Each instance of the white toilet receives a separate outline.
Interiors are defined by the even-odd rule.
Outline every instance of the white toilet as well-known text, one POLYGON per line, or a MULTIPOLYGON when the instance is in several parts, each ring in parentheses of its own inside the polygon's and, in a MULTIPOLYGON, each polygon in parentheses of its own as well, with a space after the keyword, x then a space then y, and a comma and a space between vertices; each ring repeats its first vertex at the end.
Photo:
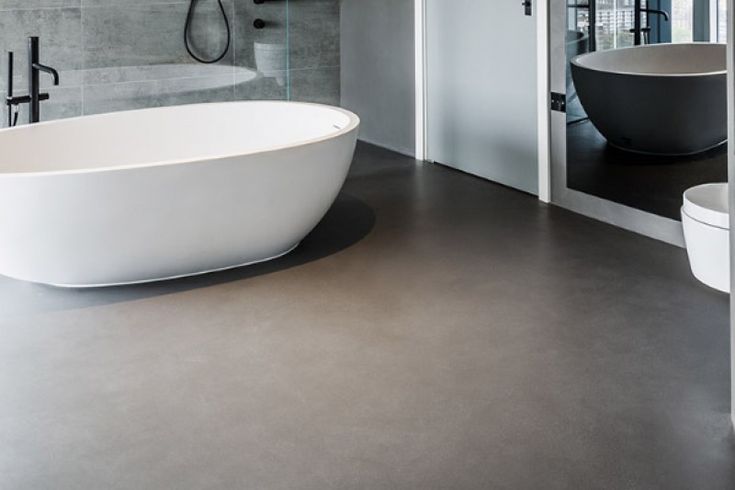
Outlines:
POLYGON ((279 86, 283 87, 286 83, 286 72, 288 68, 288 50, 286 45, 282 42, 270 43, 254 42, 254 50, 256 69, 266 77, 271 77, 275 79, 279 86))
POLYGON ((730 252, 728 198, 728 185, 723 183, 701 185, 687 190, 684 194, 684 203, 682 209, 682 221, 687 250, 692 271, 695 277, 706 285, 723 292, 730 293, 730 252))

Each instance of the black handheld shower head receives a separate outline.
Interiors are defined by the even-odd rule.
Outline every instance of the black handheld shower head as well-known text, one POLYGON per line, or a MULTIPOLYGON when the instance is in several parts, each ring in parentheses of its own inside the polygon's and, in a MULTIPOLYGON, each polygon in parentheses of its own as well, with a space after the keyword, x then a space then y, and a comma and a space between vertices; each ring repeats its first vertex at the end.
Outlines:
POLYGON ((230 48, 232 35, 228 16, 221 0, 217 0, 224 22, 226 30, 226 45, 221 54, 211 59, 206 59, 195 54, 190 42, 190 31, 194 16, 196 4, 198 0, 190 0, 190 3, 187 15, 184 32, 184 41, 187 52, 192 58, 201 63, 208 64, 213 64, 223 60, 230 48))

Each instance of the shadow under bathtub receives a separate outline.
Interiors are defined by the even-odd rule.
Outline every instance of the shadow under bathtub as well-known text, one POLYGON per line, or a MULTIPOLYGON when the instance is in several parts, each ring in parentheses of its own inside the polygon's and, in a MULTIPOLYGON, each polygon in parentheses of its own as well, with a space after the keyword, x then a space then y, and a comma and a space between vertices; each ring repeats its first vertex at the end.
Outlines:
POLYGON ((115 303, 176 293, 250 278, 288 269, 335 254, 355 244, 368 235, 373 228, 376 220, 374 211, 364 202, 345 193, 341 193, 323 219, 293 252, 276 260, 234 269, 167 281, 116 287, 84 289, 66 289, 23 282, 0 276, 0 324, 4 316, 13 316, 54 311, 60 311, 115 303))

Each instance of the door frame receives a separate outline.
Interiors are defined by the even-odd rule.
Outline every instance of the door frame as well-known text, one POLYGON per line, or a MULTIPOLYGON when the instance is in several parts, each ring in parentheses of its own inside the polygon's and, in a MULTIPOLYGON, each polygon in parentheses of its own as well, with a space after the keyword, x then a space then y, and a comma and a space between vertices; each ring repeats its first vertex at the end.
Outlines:
MULTIPOLYGON (((537 91, 538 107, 537 111, 538 179, 538 197, 542 202, 551 203, 550 115, 548 109, 550 103, 549 96, 549 33, 548 0, 532 0, 537 32, 537 91)), ((416 123, 415 134, 415 152, 417 160, 428 161, 427 119, 428 115, 427 106, 428 101, 427 92, 428 79, 427 74, 426 0, 414 0, 415 24, 415 118, 416 123)), ((520 2, 519 5, 519 15, 523 15, 520 2)))
MULTIPOLYGON (((727 26, 726 30, 727 36, 728 98, 728 137, 731 141, 735 141, 735 42, 735 15, 735 1, 727 0, 727 26)), ((730 302, 731 320, 730 336, 731 354, 731 421, 735 428, 735 294, 731 294, 730 302)), ((735 143, 728 148, 729 192, 729 200, 730 210, 735 209, 735 143)), ((731 257, 735 257, 735 226, 730 226, 730 239, 731 257)), ((731 260, 731 285, 735 286, 735 260, 731 260)), ((731 223, 735 221, 731 217, 731 223)))
MULTIPOLYGON (((532 0, 537 27, 537 82, 538 184, 540 201, 553 204, 606 223, 678 246, 684 247, 683 231, 680 222, 590 195, 567 187, 566 162, 566 113, 551 111, 550 96, 552 91, 564 94, 566 90, 566 74, 565 63, 556 60, 565 60, 566 0, 532 0)), ((415 12, 415 83, 416 159, 428 162, 427 145, 426 0, 414 0, 415 12)))

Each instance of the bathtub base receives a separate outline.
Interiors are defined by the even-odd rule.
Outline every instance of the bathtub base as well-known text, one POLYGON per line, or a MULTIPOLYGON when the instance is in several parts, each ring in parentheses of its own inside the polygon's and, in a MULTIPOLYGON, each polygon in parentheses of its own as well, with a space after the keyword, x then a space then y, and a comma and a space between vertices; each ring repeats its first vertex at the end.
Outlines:
POLYGON ((727 139, 722 140, 722 141, 711 146, 689 152, 678 153, 656 152, 646 151, 625 147, 611 142, 607 139, 607 143, 612 147, 618 150, 636 154, 650 156, 673 157, 683 157, 696 155, 710 151, 720 147, 727 143, 727 139))
POLYGON ((275 255, 266 258, 239 264, 207 270, 188 273, 165 277, 144 279, 144 280, 113 283, 95 284, 64 284, 40 283, 49 286, 65 289, 86 289, 127 286, 146 284, 181 279, 226 271, 258 264, 271 261, 286 256, 297 248, 301 244, 298 242, 286 250, 275 255))

